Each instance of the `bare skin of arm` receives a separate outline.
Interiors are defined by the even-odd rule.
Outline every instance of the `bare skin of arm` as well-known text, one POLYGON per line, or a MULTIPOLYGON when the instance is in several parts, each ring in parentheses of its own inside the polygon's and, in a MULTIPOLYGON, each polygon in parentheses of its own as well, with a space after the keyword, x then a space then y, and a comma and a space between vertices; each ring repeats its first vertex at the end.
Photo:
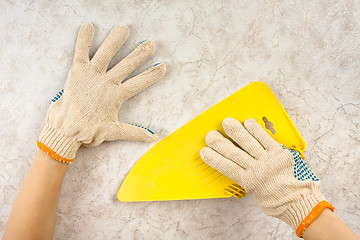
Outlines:
POLYGON ((58 162, 39 149, 33 163, 17 196, 12 208, 3 237, 3 240, 12 239, 52 239, 54 234, 57 210, 62 182, 69 165, 58 162))
POLYGON ((304 240, 360 240, 360 237, 355 234, 346 224, 329 209, 325 209, 313 223, 304 231, 303 236, 304 240))
MULTIPOLYGON (((45 153, 39 150, 26 178, 21 188, 15 201, 3 236, 3 240, 10 239, 24 239, 24 235, 28 239, 52 239, 54 232, 59 199, 62 182, 69 165, 54 160, 45 153)), ((355 233, 332 212, 326 208, 321 215, 304 231, 303 236, 304 240, 321 240, 360 239, 355 233)))

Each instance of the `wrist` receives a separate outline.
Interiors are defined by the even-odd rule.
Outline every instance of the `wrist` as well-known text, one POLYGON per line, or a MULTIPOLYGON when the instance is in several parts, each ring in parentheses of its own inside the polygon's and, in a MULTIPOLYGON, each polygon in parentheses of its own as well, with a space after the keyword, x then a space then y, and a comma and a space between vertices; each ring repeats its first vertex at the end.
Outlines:
POLYGON ((42 169, 47 169, 42 172, 47 172, 47 174, 53 175, 53 179, 57 179, 60 177, 64 177, 67 170, 69 166, 69 164, 63 164, 62 162, 54 160, 52 157, 40 149, 39 149, 36 155, 33 165, 36 165, 41 166, 42 169))
POLYGON ((314 221, 303 233, 302 237, 307 240, 330 240, 328 239, 337 240, 341 240, 345 239, 349 240, 352 239, 356 240, 360 240, 360 237, 356 235, 356 233, 351 230, 342 220, 333 213, 331 209, 326 208, 322 212, 314 221))
POLYGON ((54 128, 47 124, 46 124, 38 140, 37 145, 40 149, 49 155, 54 159, 66 163, 70 163, 74 161, 77 151, 81 144, 80 142, 76 141, 76 137, 70 137, 58 131, 54 128))
POLYGON ((329 203, 327 201, 323 200, 317 204, 307 216, 299 225, 296 230, 296 232, 297 236, 301 238, 305 230, 321 215, 326 209, 326 212, 332 211, 333 212, 335 208, 329 203))
POLYGON ((303 220, 307 218, 307 217, 319 203, 325 200, 325 199, 321 192, 317 191, 310 194, 306 193, 297 193, 298 196, 293 200, 285 207, 286 209, 280 217, 280 218, 293 228, 296 231, 303 220))

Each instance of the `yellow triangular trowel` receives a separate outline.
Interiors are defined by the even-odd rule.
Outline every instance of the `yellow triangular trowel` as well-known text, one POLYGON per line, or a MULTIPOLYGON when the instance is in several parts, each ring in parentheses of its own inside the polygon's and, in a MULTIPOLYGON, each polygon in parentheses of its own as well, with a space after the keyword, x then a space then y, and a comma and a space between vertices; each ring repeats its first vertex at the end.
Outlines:
POLYGON ((199 156, 200 151, 205 145, 205 135, 212 130, 217 130, 224 134, 221 123, 224 118, 231 117, 237 119, 241 122, 249 118, 253 118, 264 127, 273 138, 286 147, 296 149, 302 154, 306 147, 305 142, 282 106, 270 89, 266 84, 259 82, 254 82, 233 94, 193 119, 162 140, 146 153, 131 170, 119 190, 118 199, 123 202, 146 201, 180 200, 189 199, 222 198, 234 196, 240 198, 246 195, 243 189, 233 181, 219 172, 205 164, 199 156))

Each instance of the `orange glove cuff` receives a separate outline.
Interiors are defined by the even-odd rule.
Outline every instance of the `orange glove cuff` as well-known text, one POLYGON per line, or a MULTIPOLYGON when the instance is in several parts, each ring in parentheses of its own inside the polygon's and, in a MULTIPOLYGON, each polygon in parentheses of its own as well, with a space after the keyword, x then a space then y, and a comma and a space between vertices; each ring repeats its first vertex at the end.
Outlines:
POLYGON ((302 238, 302 234, 311 223, 324 211, 324 209, 328 208, 332 211, 334 212, 335 206, 334 208, 331 204, 324 200, 318 203, 307 216, 299 225, 297 228, 296 233, 298 237, 302 238))

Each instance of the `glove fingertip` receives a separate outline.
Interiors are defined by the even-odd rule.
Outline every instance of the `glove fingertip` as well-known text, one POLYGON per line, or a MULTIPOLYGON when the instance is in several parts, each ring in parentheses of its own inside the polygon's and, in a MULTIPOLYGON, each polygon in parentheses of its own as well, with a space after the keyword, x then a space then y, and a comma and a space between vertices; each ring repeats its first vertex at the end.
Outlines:
POLYGON ((154 64, 152 68, 155 68, 159 70, 160 72, 160 78, 164 76, 166 72, 167 67, 165 63, 161 62, 158 63, 155 64, 155 66, 154 64))
POLYGON ((154 42, 151 40, 148 40, 141 42, 138 47, 133 51, 138 50, 138 53, 143 52, 147 52, 151 55, 154 54, 155 50, 156 50, 156 46, 154 42))
POLYGON ((87 35, 89 37, 87 38, 92 38, 94 34, 94 27, 92 23, 88 22, 83 24, 82 24, 80 28, 80 33, 83 33, 87 35))
POLYGON ((120 24, 120 25, 115 26, 112 31, 114 31, 117 33, 115 34, 121 35, 125 35, 127 37, 129 34, 129 30, 128 26, 120 24))
POLYGON ((152 135, 147 134, 147 137, 145 141, 148 142, 154 142, 158 140, 159 138, 156 134, 152 133, 150 134, 152 135))
POLYGON ((209 145, 215 141, 217 139, 222 136, 217 130, 212 130, 214 131, 210 131, 209 134, 208 132, 205 138, 205 141, 207 145, 209 145))
POLYGON ((258 125, 257 121, 255 119, 251 118, 248 119, 247 118, 244 122, 244 125, 245 127, 253 125, 258 125))
POLYGON ((91 22, 87 22, 83 24, 80 26, 83 28, 93 28, 93 24, 91 22))
POLYGON ((224 119, 222 123, 223 128, 226 134, 230 136, 232 133, 236 132, 239 128, 243 128, 242 124, 236 119, 229 117, 225 119, 224 119))
POLYGON ((211 150, 211 148, 207 147, 205 147, 201 149, 200 152, 200 156, 202 159, 203 160, 206 162, 207 162, 207 158, 209 154, 209 153, 211 150))
POLYGON ((239 121, 231 117, 227 117, 229 118, 224 119, 222 123, 223 127, 225 127, 232 126, 232 125, 240 123, 239 121))
POLYGON ((137 125, 136 126, 142 129, 138 129, 143 133, 140 135, 143 135, 143 141, 148 142, 154 142, 158 140, 159 138, 153 131, 145 127, 144 127, 137 125))

